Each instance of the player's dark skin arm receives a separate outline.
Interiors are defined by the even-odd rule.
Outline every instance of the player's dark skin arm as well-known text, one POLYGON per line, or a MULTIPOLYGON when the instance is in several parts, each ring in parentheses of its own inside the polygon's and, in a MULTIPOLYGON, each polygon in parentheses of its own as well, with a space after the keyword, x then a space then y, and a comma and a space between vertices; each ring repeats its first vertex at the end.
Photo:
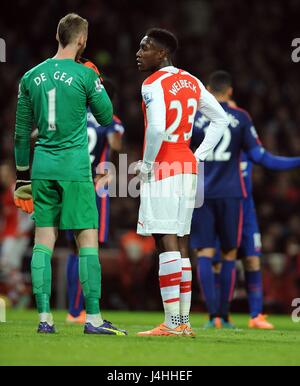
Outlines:
MULTIPOLYGON (((173 64, 169 52, 153 39, 146 36, 142 40, 140 44, 140 49, 136 54, 137 64, 140 71, 144 72, 153 73, 167 66, 172 66, 173 64)), ((182 258, 189 258, 188 248, 188 236, 183 237, 179 237, 174 234, 158 234, 154 236, 157 248, 160 253, 176 251, 180 250, 182 258)))
POLYGON ((108 135, 108 142, 111 149, 112 150, 118 152, 120 152, 122 149, 122 136, 118 133, 112 133, 108 135))
POLYGON ((122 135, 119 133, 112 133, 108 135, 108 141, 110 148, 110 162, 115 165, 118 165, 119 159, 118 160, 118 155, 122 150, 123 144, 122 139, 122 135))

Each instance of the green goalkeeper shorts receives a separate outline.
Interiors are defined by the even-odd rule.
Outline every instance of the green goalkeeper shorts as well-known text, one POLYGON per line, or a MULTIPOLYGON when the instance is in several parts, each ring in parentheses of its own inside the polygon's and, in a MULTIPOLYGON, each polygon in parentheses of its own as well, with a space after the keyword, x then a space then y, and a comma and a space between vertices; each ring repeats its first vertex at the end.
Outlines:
POLYGON ((32 190, 34 205, 34 213, 33 218, 37 227, 57 227, 62 230, 75 229, 98 229, 98 212, 96 202, 96 196, 93 183, 89 182, 56 181, 48 180, 32 180, 32 190))

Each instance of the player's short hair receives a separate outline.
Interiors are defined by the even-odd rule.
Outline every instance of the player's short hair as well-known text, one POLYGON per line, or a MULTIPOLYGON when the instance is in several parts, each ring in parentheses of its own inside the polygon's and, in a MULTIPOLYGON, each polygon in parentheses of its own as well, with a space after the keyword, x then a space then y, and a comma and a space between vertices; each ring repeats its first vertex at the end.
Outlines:
POLYGON ((219 70, 212 73, 209 77, 208 85, 209 85, 212 92, 221 93, 225 92, 228 88, 232 87, 232 78, 230 74, 228 72, 219 70))
POLYGON ((69 44, 81 33, 87 33, 88 27, 88 21, 77 14, 71 13, 63 17, 59 22, 57 30, 58 39, 63 48, 69 44))
POLYGON ((157 28, 152 28, 147 31, 146 35, 151 38, 153 39, 169 51, 170 54, 174 54, 178 48, 178 40, 176 36, 171 32, 165 29, 157 28))

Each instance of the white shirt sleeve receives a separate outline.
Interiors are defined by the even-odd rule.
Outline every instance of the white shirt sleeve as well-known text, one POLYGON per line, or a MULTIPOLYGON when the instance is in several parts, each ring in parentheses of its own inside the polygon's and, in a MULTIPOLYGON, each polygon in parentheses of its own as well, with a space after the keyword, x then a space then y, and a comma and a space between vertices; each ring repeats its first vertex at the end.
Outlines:
POLYGON ((143 160, 144 163, 150 166, 154 163, 162 144, 166 127, 166 108, 165 104, 163 88, 161 86, 160 82, 156 82, 150 85, 142 86, 142 95, 146 108, 146 114, 147 124, 145 138, 145 146, 143 160))
POLYGON ((214 149, 221 139, 223 135, 225 130, 229 126, 229 121, 227 116, 224 110, 219 103, 211 93, 209 93, 202 83, 199 80, 199 84, 201 89, 201 94, 199 104, 199 109, 203 115, 204 115, 211 121, 203 141, 195 152, 194 154, 198 161, 204 161, 211 151, 215 150, 214 149))

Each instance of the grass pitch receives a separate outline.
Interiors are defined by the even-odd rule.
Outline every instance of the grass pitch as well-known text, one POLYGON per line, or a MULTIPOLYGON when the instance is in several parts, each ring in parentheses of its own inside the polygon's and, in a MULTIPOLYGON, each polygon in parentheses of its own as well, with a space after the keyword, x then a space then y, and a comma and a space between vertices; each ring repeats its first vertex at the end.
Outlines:
POLYGON ((233 315, 234 322, 241 330, 237 331, 223 330, 204 330, 200 328, 204 323, 206 319, 205 315, 192 314, 192 323, 197 333, 197 338, 169 337, 135 337, 136 332, 146 330, 153 327, 162 321, 162 313, 130 312, 103 312, 104 317, 120 327, 129 330, 129 336, 125 337, 111 336, 97 336, 83 335, 81 325, 69 325, 64 322, 66 316, 65 312, 54 312, 55 322, 58 333, 54 335, 40 335, 36 333, 37 321, 36 311, 20 311, 8 310, 6 323, 0 323, 0 365, 68 365, 127 366, 158 365, 171 366, 232 365, 300 365, 300 324, 293 323, 289 316, 274 316, 269 319, 277 326, 275 331, 267 331, 249 330, 247 327, 248 315, 233 315))

